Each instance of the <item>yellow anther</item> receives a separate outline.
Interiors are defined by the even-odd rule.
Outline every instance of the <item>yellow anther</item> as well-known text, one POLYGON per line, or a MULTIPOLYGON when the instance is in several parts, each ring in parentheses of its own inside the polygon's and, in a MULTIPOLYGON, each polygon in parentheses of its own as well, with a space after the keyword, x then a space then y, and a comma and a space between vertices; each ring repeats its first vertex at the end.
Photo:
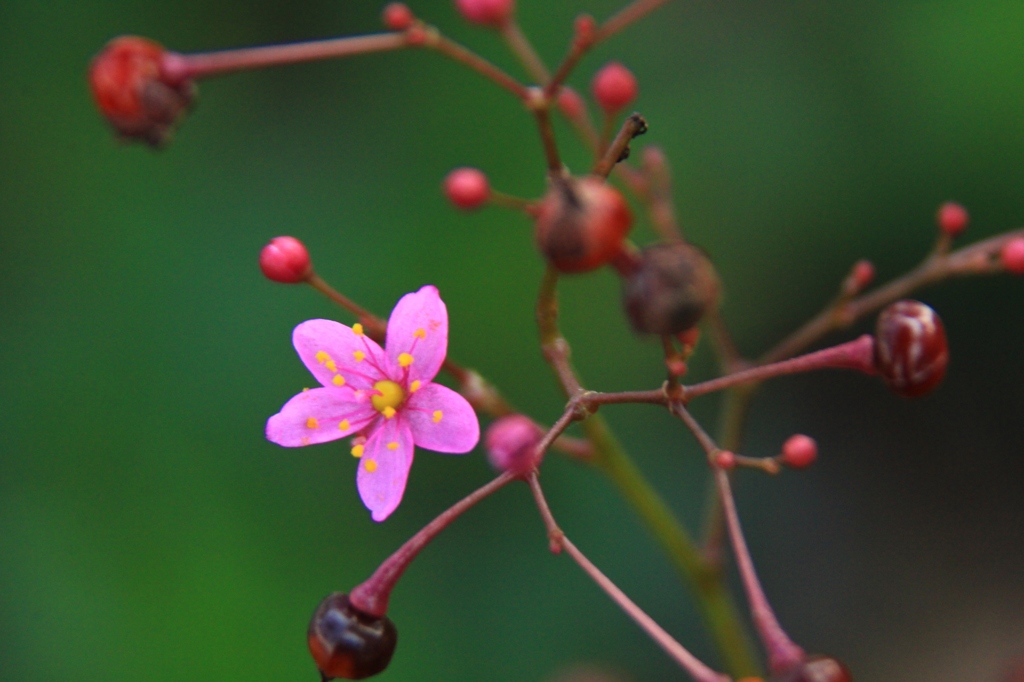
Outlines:
POLYGON ((304 387, 302 390, 302 392, 306 392, 310 390, 310 388, 308 387, 304 387))
POLYGON ((339 424, 339 430, 345 431, 349 430, 351 425, 350 424, 349 420, 345 419, 346 420, 342 420, 339 424))
POLYGON ((399 384, 389 380, 383 380, 375 383, 373 387, 375 394, 371 396, 371 403, 376 410, 388 416, 387 411, 390 407, 392 411, 391 416, 393 416, 395 408, 399 407, 405 400, 405 392, 399 384))
POLYGON ((372 473, 376 471, 378 466, 376 461, 367 459, 364 464, 365 469, 368 473, 372 473))
POLYGON ((422 384, 420 380, 415 380, 411 383, 410 388, 410 392, 416 392, 420 388, 422 384))
POLYGON ((307 428, 312 429, 316 429, 319 425, 317 419, 313 417, 309 417, 306 422, 307 428))
POLYGON ((352 327, 352 331, 358 336, 362 336, 364 334, 364 330, 363 326, 359 323, 355 323, 352 327))
POLYGON ((414 360, 413 356, 408 353, 401 353, 398 358, 399 365, 404 368, 412 364, 414 360))
POLYGON ((440 422, 442 420, 443 414, 441 410, 437 410, 433 412, 432 419, 433 422, 436 423, 440 422))
POLYGON ((337 374, 333 377, 332 382, 336 387, 341 387, 345 385, 345 380, 343 376, 339 374, 337 374))
POLYGON ((391 419, 395 416, 396 412, 394 408, 390 406, 386 406, 382 411, 382 413, 387 419, 391 419))
POLYGON ((415 331, 413 335, 416 338, 425 339, 426 333, 424 329, 420 328, 415 331))
POLYGON ((365 449, 363 445, 357 445, 351 448, 351 452, 352 456, 357 458, 361 458, 364 453, 364 449, 365 449))
POLYGON ((362 351, 355 351, 353 354, 354 359, 355 358, 356 362, 360 362, 364 360, 365 358, 365 353, 362 351))
POLYGON ((392 441, 387 444, 387 448, 390 450, 397 450, 398 446, 399 446, 398 442, 396 442, 392 441))
POLYGON ((322 364, 330 360, 330 355, 324 351, 317 352, 315 357, 318 362, 322 364))
POLYGON ((333 372, 337 372, 337 367, 334 361, 333 360, 329 360, 325 363, 325 367, 329 370, 333 372))

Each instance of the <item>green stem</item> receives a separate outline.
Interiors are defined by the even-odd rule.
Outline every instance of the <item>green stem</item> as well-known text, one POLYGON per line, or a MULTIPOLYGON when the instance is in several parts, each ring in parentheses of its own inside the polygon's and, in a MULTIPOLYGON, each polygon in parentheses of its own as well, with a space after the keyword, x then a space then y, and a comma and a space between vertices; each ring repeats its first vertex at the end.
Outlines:
POLYGON ((723 572, 709 568, 690 536, 658 493, 644 476, 606 424, 602 417, 595 415, 583 421, 582 426, 594 449, 594 455, 590 461, 615 484, 619 491, 646 525, 669 558, 675 569, 690 587, 715 643, 729 672, 737 678, 761 674, 751 640, 734 602, 725 585, 723 572))

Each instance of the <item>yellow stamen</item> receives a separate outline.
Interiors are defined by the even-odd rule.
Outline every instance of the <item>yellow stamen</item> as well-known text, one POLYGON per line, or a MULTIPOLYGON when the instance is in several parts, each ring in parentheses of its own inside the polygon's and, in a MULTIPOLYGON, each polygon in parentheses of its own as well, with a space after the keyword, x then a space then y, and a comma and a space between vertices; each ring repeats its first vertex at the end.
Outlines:
POLYGON ((395 416, 396 412, 394 408, 390 406, 386 406, 382 411, 382 413, 387 419, 391 419, 395 416))
POLYGON ((335 386, 340 387, 345 386, 345 380, 343 376, 338 374, 333 377, 332 382, 335 386))
POLYGON ((352 331, 358 336, 362 336, 364 334, 364 330, 363 326, 359 323, 355 323, 352 327, 352 331))
POLYGON ((354 359, 355 358, 356 362, 360 362, 364 360, 365 358, 365 353, 362 351, 355 351, 353 354, 354 359))
POLYGON ((306 392, 310 390, 310 388, 308 387, 304 387, 302 390, 302 392, 306 392))
POLYGON ((364 453, 364 449, 365 449, 363 445, 357 445, 351 448, 351 452, 352 456, 357 458, 361 458, 364 453))
POLYGON ((441 410, 437 410, 433 412, 432 419, 433 423, 438 423, 442 420, 443 414, 441 410))
POLYGON ((404 368, 412 364, 414 360, 413 356, 408 353, 401 353, 398 358, 399 365, 404 368))
POLYGON ((371 403, 376 410, 388 416, 386 410, 391 407, 393 416, 394 410, 400 406, 405 400, 405 392, 399 384, 389 380, 383 380, 375 383, 374 388, 375 394, 371 396, 371 403))
POLYGON ((414 337, 422 339, 425 339, 426 333, 424 329, 420 328, 415 331, 413 335, 414 337))
POLYGON ((410 386, 410 392, 416 392, 420 388, 422 384, 420 380, 414 380, 410 386))
POLYGON ((351 425, 350 424, 349 420, 345 419, 346 420, 342 420, 339 424, 339 430, 345 431, 349 430, 351 425))
POLYGON ((398 448, 399 444, 396 442, 392 441, 387 444, 387 448, 390 450, 395 450, 398 448))
POLYGON ((372 473, 376 471, 378 466, 376 461, 367 459, 364 464, 365 469, 368 473, 372 473))
POLYGON ((332 360, 328 360, 325 364, 326 368, 333 372, 337 372, 337 367, 334 361, 332 360))
POLYGON ((313 417, 309 417, 306 422, 307 428, 312 429, 316 429, 319 425, 317 419, 313 417))
POLYGON ((329 360, 330 360, 330 355, 324 351, 317 352, 315 357, 317 361, 321 364, 323 364, 329 360))

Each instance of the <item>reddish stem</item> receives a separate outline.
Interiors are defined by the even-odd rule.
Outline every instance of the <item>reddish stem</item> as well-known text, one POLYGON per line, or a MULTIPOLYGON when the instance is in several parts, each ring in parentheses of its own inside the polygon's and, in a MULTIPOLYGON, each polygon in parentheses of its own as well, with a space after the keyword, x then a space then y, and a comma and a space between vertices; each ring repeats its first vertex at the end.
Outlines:
POLYGON ((353 589, 348 596, 353 606, 363 612, 373 616, 382 617, 386 614, 391 590, 412 561, 425 546, 465 511, 517 478, 515 474, 506 472, 464 498, 442 513, 413 536, 378 567, 371 577, 353 589))

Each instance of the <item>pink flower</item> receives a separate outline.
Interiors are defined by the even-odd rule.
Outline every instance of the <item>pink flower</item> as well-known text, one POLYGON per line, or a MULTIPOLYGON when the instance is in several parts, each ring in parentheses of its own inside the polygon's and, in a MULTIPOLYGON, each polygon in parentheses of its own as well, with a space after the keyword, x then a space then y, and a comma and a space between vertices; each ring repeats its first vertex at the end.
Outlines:
POLYGON ((396 509, 402 498, 413 459, 414 445, 443 453, 466 453, 479 441, 479 425, 475 412, 466 399, 451 389, 432 382, 446 357, 448 330, 447 310, 435 286, 426 286, 403 297, 395 307, 388 322, 385 349, 366 336, 360 323, 349 327, 333 321, 317 319, 304 322, 295 328, 292 339, 298 355, 323 387, 303 391, 292 398, 267 422, 266 435, 270 441, 291 448, 335 440, 354 434, 364 437, 351 450, 360 461, 356 481, 361 497, 375 521, 383 521, 396 509))

